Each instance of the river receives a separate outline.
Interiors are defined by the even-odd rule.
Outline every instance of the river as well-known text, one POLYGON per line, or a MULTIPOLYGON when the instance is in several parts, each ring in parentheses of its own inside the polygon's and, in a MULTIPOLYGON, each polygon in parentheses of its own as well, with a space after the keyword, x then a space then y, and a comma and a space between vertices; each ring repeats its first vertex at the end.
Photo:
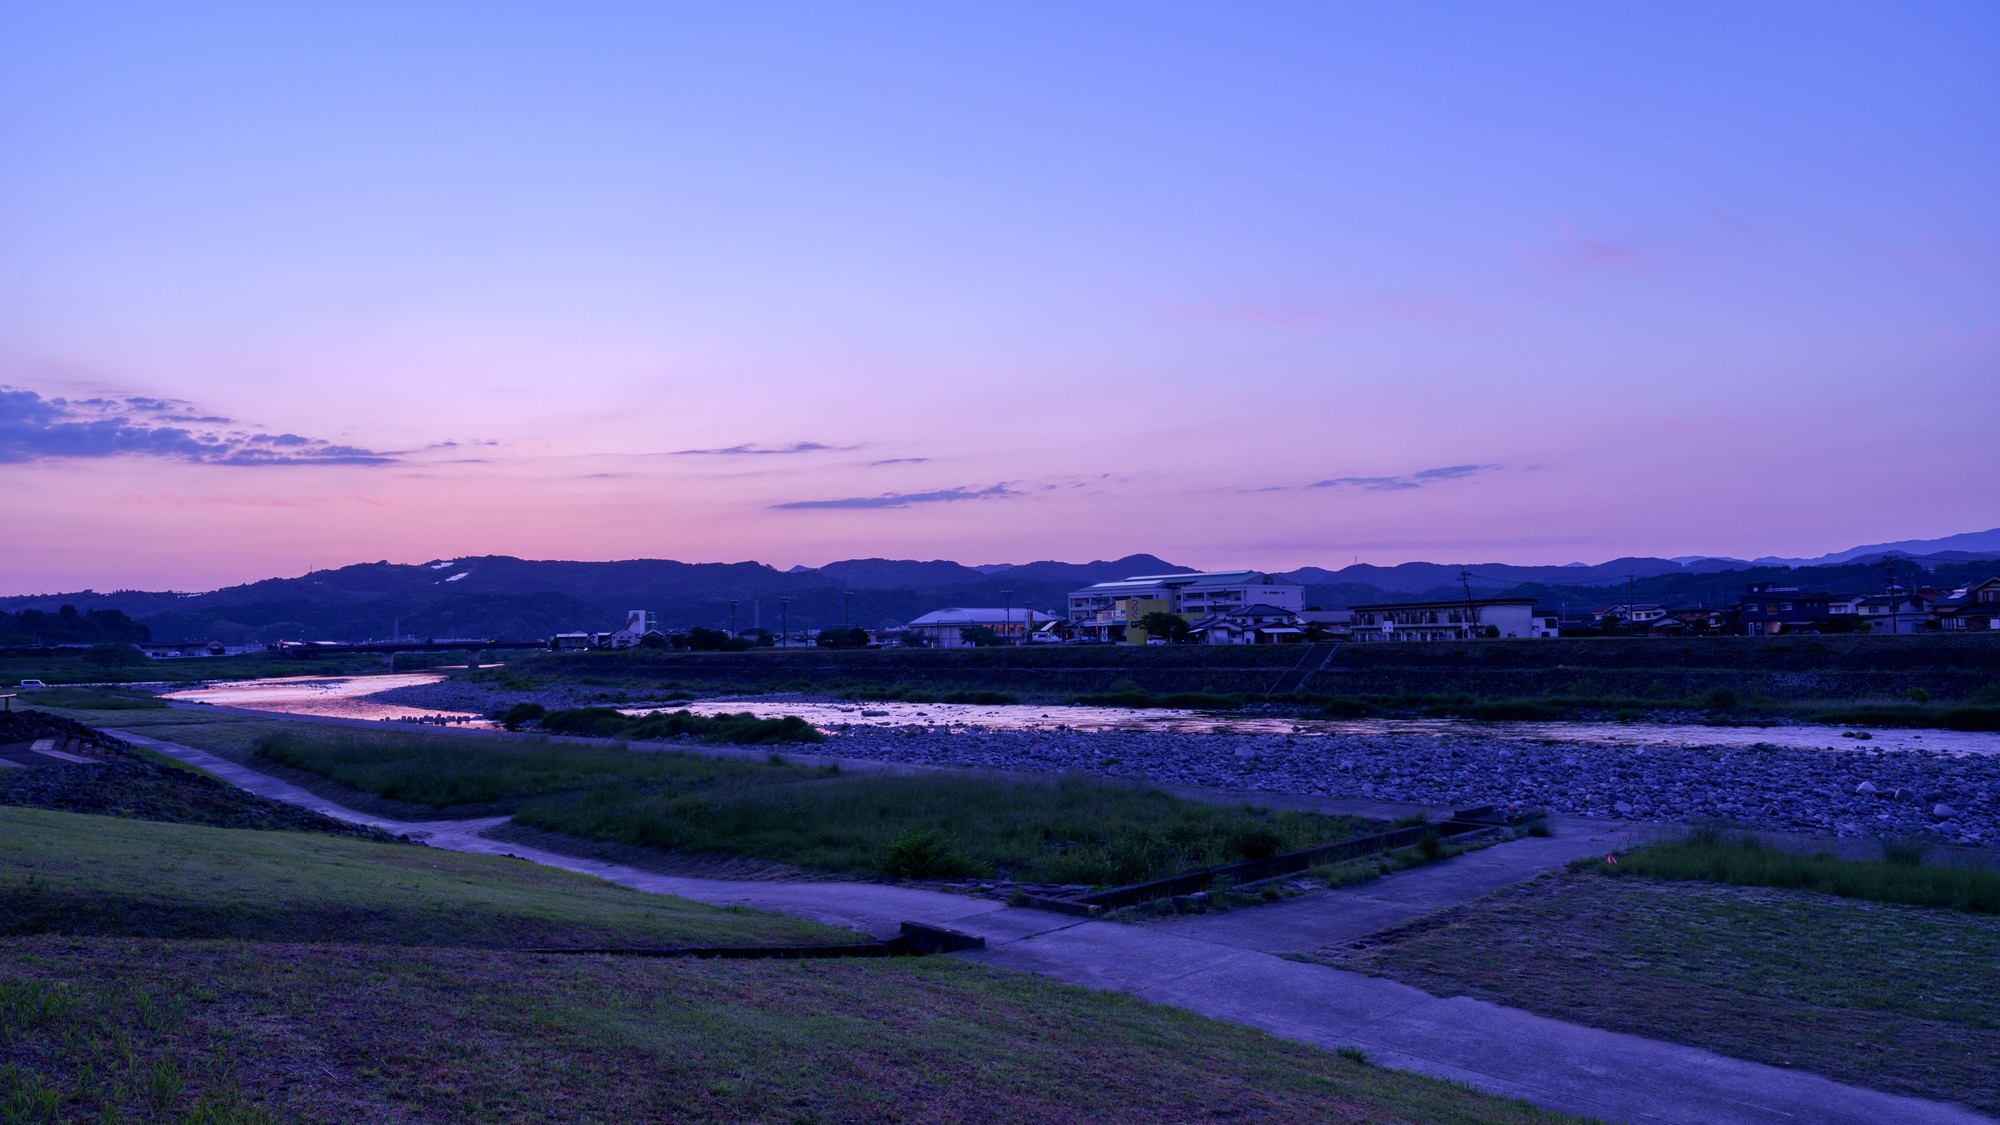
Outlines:
MULTIPOLYGON (((761 717, 795 715, 830 733, 842 728, 923 726, 1024 730, 1135 730, 1160 732, 1322 735, 1403 735, 1502 738, 1539 742, 1637 746, 1777 747, 1830 750, 1907 750, 1986 755, 2000 753, 2000 733, 1870 728, 1867 740, 1843 736, 1843 728, 1812 724, 1759 727, 1686 724, 1580 722, 1478 722, 1444 719, 1317 719, 1237 713, 1051 705, 1005 705, 825 702, 777 700, 754 697, 618 706, 628 714, 683 707, 701 715, 748 711, 761 717)), ((443 673, 421 672, 349 677, 298 677, 217 683, 163 694, 164 698, 260 711, 369 720, 419 720, 479 727, 495 725, 476 712, 427 710, 372 698, 395 688, 440 683, 443 673)))

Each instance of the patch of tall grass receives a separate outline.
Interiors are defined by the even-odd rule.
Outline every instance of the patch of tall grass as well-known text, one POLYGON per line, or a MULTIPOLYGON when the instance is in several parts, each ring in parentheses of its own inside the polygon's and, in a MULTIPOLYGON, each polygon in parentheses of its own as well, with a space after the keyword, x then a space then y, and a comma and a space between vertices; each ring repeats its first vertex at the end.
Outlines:
POLYGON ((639 715, 628 715, 611 708, 593 707, 546 712, 536 725, 546 733, 646 741, 689 738, 704 742, 755 745, 823 741, 825 736, 797 715, 762 720, 749 712, 699 716, 687 710, 651 712, 639 715))
POLYGON ((1054 782, 939 776, 840 776, 805 784, 776 785, 745 774, 699 792, 641 791, 622 786, 553 796, 526 803, 515 815, 521 823, 589 838, 675 850, 752 856, 814 868, 859 873, 989 875, 1039 883, 1122 884, 1344 839, 1369 829, 1360 818, 1198 803, 1150 789, 1079 779, 1054 782))
POLYGON ((765 762, 734 761, 690 754, 633 751, 618 747, 595 747, 553 743, 539 739, 508 739, 293 728, 261 736, 253 751, 259 757, 325 776, 346 786, 383 797, 439 807, 468 804, 506 804, 531 796, 596 787, 664 787, 676 793, 705 791, 727 781, 757 780, 768 785, 827 775, 829 771, 765 762))
POLYGON ((1612 875, 1641 875, 1670 880, 1695 880, 1742 886, 1760 886, 1817 891, 1850 898, 1989 914, 2000 913, 2000 869, 1951 867, 1923 863, 1921 850, 1908 845, 1886 847, 1883 861, 1841 860, 1827 853, 1802 855, 1777 849, 1749 836, 1731 835, 1712 830, 1698 830, 1683 840, 1637 849, 1613 865, 1599 859, 1585 866, 1612 875))

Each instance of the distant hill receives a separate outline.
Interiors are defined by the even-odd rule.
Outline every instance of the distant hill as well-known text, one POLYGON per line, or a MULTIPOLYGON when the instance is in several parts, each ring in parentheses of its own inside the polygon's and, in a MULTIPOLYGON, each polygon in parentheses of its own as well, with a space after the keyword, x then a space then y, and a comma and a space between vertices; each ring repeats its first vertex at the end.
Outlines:
POLYGON ((1863 546, 1825 555, 1815 559, 1785 559, 1770 557, 1754 560, 1758 565, 1827 565, 1855 561, 1868 561, 1890 555, 1951 558, 1962 561, 1969 558, 1989 558, 2000 556, 2000 527, 1985 531, 1964 533, 1933 540, 1912 540, 1863 546))
MULTIPOLYGON (((1069 591, 1094 582, 1139 575, 1188 572, 1192 569, 1145 553, 1112 560, 967 566, 947 560, 854 559, 783 572, 759 562, 693 563, 655 559, 591 562, 526 560, 507 556, 481 556, 416 564, 368 563, 191 594, 133 591, 0 598, 0 611, 55 613, 68 604, 81 613, 121 611, 158 641, 211 640, 233 643, 305 638, 354 641, 395 635, 541 638, 558 631, 610 629, 633 608, 655 611, 667 626, 725 626, 752 627, 890 626, 946 606, 1001 606, 1061 613, 1069 591)), ((1394 566, 1305 567, 1283 575, 1306 586, 1306 603, 1332 609, 1376 601, 1462 597, 1461 570, 1476 596, 1531 596, 1555 607, 1579 608, 1623 600, 1726 603, 1749 582, 1778 581, 1844 593, 1873 592, 1884 579, 1876 561, 1886 553, 1929 554, 1897 565, 1922 567, 1927 581, 1950 586, 2000 570, 1984 560, 2000 557, 2000 530, 1945 539, 1857 548, 1808 563, 1696 558, 1625 558, 1595 565, 1531 566, 1413 562, 1394 566)))

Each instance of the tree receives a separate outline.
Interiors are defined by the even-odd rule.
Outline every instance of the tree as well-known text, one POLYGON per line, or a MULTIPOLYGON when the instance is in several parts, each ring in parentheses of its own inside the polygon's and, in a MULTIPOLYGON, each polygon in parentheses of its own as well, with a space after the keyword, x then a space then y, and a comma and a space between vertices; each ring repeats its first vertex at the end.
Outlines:
POLYGON ((849 628, 821 629, 814 642, 818 647, 838 648, 867 648, 871 640, 868 630, 858 627, 849 628))
POLYGON ((687 636, 688 648, 698 651, 742 651, 752 647, 752 642, 746 637, 733 637, 723 631, 698 626, 691 629, 687 636))
POLYGON ((960 629, 960 637, 964 643, 977 647, 998 647, 1008 643, 997 632, 986 626, 969 626, 960 629))
POLYGON ((146 658, 137 648, 130 644, 118 643, 92 645, 83 655, 87 661, 101 668, 142 664, 146 658))
POLYGON ((1146 613, 1135 623, 1138 628, 1146 632, 1150 638, 1159 638, 1171 643, 1186 643, 1190 629, 1189 623, 1183 618, 1177 615, 1160 611, 1146 613))

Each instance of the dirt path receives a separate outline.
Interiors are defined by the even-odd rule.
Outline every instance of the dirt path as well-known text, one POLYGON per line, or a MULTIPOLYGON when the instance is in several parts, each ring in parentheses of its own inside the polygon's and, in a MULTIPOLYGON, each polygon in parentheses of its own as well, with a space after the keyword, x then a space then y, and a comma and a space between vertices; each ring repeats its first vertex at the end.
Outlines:
POLYGON ((981 933, 989 947, 957 956, 1152 1000, 1326 1048, 1359 1046, 1380 1064, 1442 1077, 1551 1108, 1615 1121, 1743 1125, 1808 1122, 1844 1125, 1973 1123, 1991 1120, 1960 1108, 1846 1086, 1818 1076, 1731 1059, 1700 1050, 1574 1025, 1467 998, 1441 999, 1399 983, 1286 959, 1273 951, 1326 945, 1344 933, 1469 899, 1562 863, 1587 843, 1591 852, 1613 841, 1570 834, 1512 842, 1352 891, 1313 895, 1285 904, 1148 926, 1086 921, 949 893, 868 883, 735 881, 673 876, 491 840, 480 834, 506 818, 423 822, 370 817, 207 752, 133 733, 111 732, 201 768, 251 791, 465 852, 514 855, 641 889, 724 905, 745 905, 886 935, 907 919, 981 933))

